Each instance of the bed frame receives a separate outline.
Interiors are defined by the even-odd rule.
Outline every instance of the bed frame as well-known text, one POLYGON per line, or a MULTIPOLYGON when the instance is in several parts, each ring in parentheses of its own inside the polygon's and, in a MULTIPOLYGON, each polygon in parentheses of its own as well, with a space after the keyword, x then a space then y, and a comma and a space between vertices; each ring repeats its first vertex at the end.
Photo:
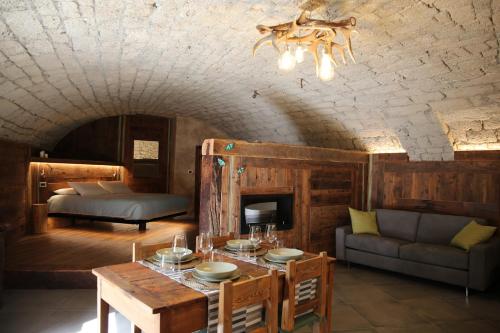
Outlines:
MULTIPOLYGON (((106 165, 99 163, 99 165, 85 164, 73 164, 55 163, 48 160, 37 160, 36 163, 30 163, 31 191, 32 203, 46 203, 49 198, 53 195, 55 190, 69 187, 68 182, 74 181, 81 182, 96 182, 100 180, 109 181, 120 180, 120 166, 116 165, 106 165)), ((96 216, 61 213, 48 213, 52 217, 58 217, 71 219, 73 224, 76 219, 131 224, 138 224, 140 231, 144 231, 148 222, 187 214, 187 210, 174 211, 174 213, 149 220, 126 220, 121 218, 117 218, 102 216, 96 216)))
POLYGON ((49 213, 48 216, 50 217, 54 217, 71 218, 73 224, 75 224, 76 219, 80 219, 94 221, 110 222, 114 223, 133 224, 138 224, 139 228, 137 229, 140 231, 146 231, 146 223, 159 220, 166 218, 170 218, 187 214, 187 211, 180 211, 175 213, 163 216, 148 220, 126 220, 121 218, 105 217, 101 216, 81 215, 76 214, 56 213, 49 213))

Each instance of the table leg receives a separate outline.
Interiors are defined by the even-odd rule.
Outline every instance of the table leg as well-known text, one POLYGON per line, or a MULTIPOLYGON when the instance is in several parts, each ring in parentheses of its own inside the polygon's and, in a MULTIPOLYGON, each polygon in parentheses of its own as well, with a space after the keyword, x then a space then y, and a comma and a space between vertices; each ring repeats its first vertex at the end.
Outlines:
POLYGON ((102 299, 101 296, 101 282, 99 278, 98 280, 97 287, 98 285, 97 294, 97 316, 99 328, 99 333, 108 333, 108 326, 109 308, 109 304, 102 299))
POLYGON ((99 299, 98 300, 98 309, 97 311, 99 327, 99 332, 102 333, 108 333, 108 322, 109 308, 109 304, 104 301, 105 300, 99 299))
POLYGON ((326 307, 326 332, 328 332, 333 329, 332 328, 332 321, 333 303, 334 281, 334 263, 332 262, 329 266, 328 280, 327 293, 327 299, 328 301, 326 307))

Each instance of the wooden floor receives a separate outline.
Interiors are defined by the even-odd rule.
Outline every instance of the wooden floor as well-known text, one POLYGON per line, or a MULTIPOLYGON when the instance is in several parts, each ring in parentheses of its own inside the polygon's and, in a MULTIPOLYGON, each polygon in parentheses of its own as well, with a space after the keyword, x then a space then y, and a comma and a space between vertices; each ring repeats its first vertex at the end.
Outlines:
POLYGON ((40 235, 27 235, 7 248, 6 265, 6 271, 10 272, 21 271, 48 272, 52 271, 86 271, 96 267, 127 262, 131 261, 131 250, 133 242, 154 243, 171 240, 176 233, 185 232, 190 243, 194 244, 195 238, 198 231, 198 225, 192 221, 172 220, 161 221, 148 223, 146 231, 141 232, 136 225, 132 225, 104 222, 80 222, 74 226, 52 229, 48 233, 40 235))

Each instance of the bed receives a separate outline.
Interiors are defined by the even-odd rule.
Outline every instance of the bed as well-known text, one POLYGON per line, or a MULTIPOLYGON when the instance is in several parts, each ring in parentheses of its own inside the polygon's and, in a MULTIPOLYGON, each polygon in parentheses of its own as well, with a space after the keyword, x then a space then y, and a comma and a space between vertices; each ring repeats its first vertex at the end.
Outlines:
POLYGON ((189 201, 187 197, 169 194, 149 193, 127 193, 123 194, 107 193, 109 194, 91 195, 82 196, 80 195, 73 195, 55 194, 47 200, 49 216, 65 216, 78 217, 96 220, 134 224, 139 224, 139 230, 145 230, 147 222, 166 217, 171 217, 185 214, 188 209, 189 201))

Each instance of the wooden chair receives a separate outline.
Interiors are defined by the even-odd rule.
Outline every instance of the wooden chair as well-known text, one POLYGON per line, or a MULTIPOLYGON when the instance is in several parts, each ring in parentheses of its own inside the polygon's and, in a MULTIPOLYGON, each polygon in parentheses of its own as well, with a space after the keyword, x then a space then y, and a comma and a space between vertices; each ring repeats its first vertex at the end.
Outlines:
POLYGON ((326 319, 327 311, 328 292, 327 288, 328 280, 328 260, 326 252, 321 252, 319 256, 313 258, 298 262, 291 260, 287 262, 285 293, 283 303, 281 323, 281 330, 285 332, 291 332, 301 327, 312 324, 314 332, 328 332, 328 323, 326 319), (316 288, 314 298, 299 302, 297 300, 299 296, 296 293, 296 286, 300 284, 316 278, 316 288))
POLYGON ((232 333, 233 311, 239 309, 260 304, 263 304, 265 311, 265 325, 246 332, 261 333, 278 333, 278 294, 279 288, 278 271, 274 269, 269 271, 268 275, 257 278, 235 283, 228 281, 222 282, 220 286, 219 303, 218 328, 218 333, 232 333))
MULTIPOLYGON (((134 262, 142 260, 155 254, 157 250, 164 248, 172 247, 172 242, 168 242, 144 245, 140 242, 134 242, 132 246, 132 261, 134 262)), ((132 323, 131 324, 131 333, 141 333, 141 329, 132 323)))
POLYGON ((140 242, 134 242, 133 244, 132 257, 132 261, 135 262, 146 258, 151 256, 155 254, 157 250, 164 248, 167 248, 172 247, 172 242, 168 242, 153 244, 144 245, 140 242))
MULTIPOLYGON (((225 236, 218 236, 212 237, 213 245, 214 249, 219 248, 225 246, 227 241, 230 240, 234 239, 234 232, 233 234, 232 232, 225 236)), ((199 236, 196 236, 196 252, 200 252, 199 247, 200 249, 200 243, 199 236)))

